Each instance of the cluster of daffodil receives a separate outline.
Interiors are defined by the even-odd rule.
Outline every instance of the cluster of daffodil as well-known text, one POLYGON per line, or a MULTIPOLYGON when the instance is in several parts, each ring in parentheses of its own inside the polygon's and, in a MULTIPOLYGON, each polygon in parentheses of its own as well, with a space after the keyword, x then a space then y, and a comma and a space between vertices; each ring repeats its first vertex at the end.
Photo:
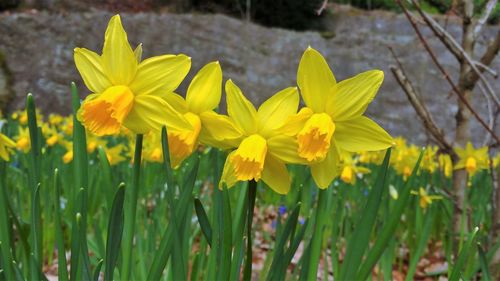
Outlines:
MULTIPOLYGON (((363 163, 380 163, 384 155, 379 151, 394 146, 391 163, 395 170, 405 178, 409 176, 419 156, 419 148, 400 138, 393 140, 387 132, 363 114, 375 96, 383 80, 383 72, 376 70, 367 71, 338 83, 322 55, 310 47, 306 49, 299 63, 297 74, 297 87, 290 87, 278 92, 257 108, 245 97, 241 89, 230 79, 225 82, 227 115, 216 113, 222 94, 223 73, 219 62, 210 62, 199 70, 189 85, 185 98, 175 92, 191 68, 191 58, 185 55, 163 55, 142 60, 142 44, 133 51, 122 26, 120 16, 112 17, 106 30, 102 56, 84 48, 76 48, 74 55, 75 62, 86 86, 92 92, 83 102, 77 117, 87 129, 87 151, 92 154, 98 146, 103 147, 111 165, 118 164, 131 156, 130 143, 107 142, 106 136, 125 135, 131 140, 134 134, 144 134, 146 138, 143 155, 146 161, 161 162, 163 158, 159 130, 166 125, 172 167, 177 168, 200 144, 229 151, 224 167, 220 184, 231 187, 239 181, 262 180, 277 193, 286 194, 289 190, 291 181, 286 164, 300 164, 309 166, 316 184, 324 189, 338 176, 347 183, 353 183, 357 175, 370 172, 368 168, 359 165, 363 163), (298 109, 301 96, 306 107, 298 109)), ((450 155, 437 154, 437 147, 429 146, 425 151, 421 167, 431 173, 439 169, 449 178, 453 169, 465 168, 472 177, 478 170, 489 168, 487 148, 474 149, 470 142, 465 149, 455 148, 460 161, 453 167, 450 155)), ((69 164, 73 157, 71 138, 73 118, 51 114, 41 127, 48 148, 58 144, 67 149, 62 161, 69 164)), ((13 142, 2 135, 0 154, 4 160, 9 158, 8 151, 15 147, 26 154, 30 147, 26 112, 16 112, 11 117, 20 123, 13 142)), ((496 156, 495 165, 500 161, 496 156)))

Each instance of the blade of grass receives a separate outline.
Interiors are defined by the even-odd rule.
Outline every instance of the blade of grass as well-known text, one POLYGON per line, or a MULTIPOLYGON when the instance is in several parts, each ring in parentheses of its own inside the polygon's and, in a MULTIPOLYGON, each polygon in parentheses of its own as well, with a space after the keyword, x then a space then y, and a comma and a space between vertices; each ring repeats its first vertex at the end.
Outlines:
MULTIPOLYGON (((11 224, 9 221, 8 208, 3 207, 0 211, 0 244, 2 245, 1 250, 1 255, 3 274, 6 280, 15 280, 15 273, 12 267, 13 258, 11 252, 12 247, 11 242, 11 224)), ((7 202, 6 197, 4 180, 0 179, 0 206, 7 206, 7 202)), ((5 164, 3 160, 0 160, 0 174, 5 177, 5 164)))
POLYGON ((359 269, 364 253, 368 247, 369 241, 379 208, 383 192, 387 189, 385 182, 391 151, 390 147, 386 153, 383 163, 378 172, 377 178, 371 191, 364 209, 353 233, 348 242, 345 257, 341 267, 340 280, 354 280, 359 269))
POLYGON ((120 279, 127 280, 133 279, 131 276, 131 270, 133 266, 132 262, 133 256, 133 244, 136 220, 136 213, 140 180, 141 163, 143 142, 143 134, 138 134, 136 138, 133 169, 133 176, 131 189, 127 193, 128 200, 126 202, 127 204, 124 227, 123 252, 123 260, 120 279))
POLYGON ((212 228, 209 221, 208 217, 203 206, 201 202, 198 198, 194 199, 195 210, 201 230, 206 239, 207 242, 209 246, 211 246, 212 238, 212 228))
MULTIPOLYGON (((100 274, 102 266, 104 262, 104 260, 102 259, 100 259, 97 264, 93 274, 93 279, 91 280, 98 281, 99 281, 100 274)), ((113 280, 111 279, 104 279, 107 280, 113 280)))
POLYGON ((243 281, 247 281, 251 280, 252 270, 252 261, 253 263, 252 254, 252 246, 253 242, 252 235, 252 228, 254 212, 256 197, 257 182, 253 180, 248 182, 248 198, 247 221, 247 241, 246 258, 243 277, 243 281))
POLYGON ((54 171, 53 182, 54 198, 55 228, 56 243, 57 247, 58 255, 58 276, 59 280, 64 281, 69 281, 68 276, 66 255, 66 251, 64 245, 64 241, 61 218, 61 212, 60 207, 61 209, 60 195, 59 175, 57 167, 54 171))
POLYGON ((431 205, 427 210, 424 220, 423 226, 418 239, 417 246, 416 250, 411 253, 412 254, 409 265, 408 270, 405 280, 406 281, 414 280, 413 279, 417 266, 418 262, 426 247, 432 228, 435 216, 436 207, 431 205))
POLYGON ((357 275, 357 280, 366 280, 370 274, 372 269, 380 258, 388 244, 391 241, 397 227, 400 223, 400 219, 402 214, 407 207, 410 198, 411 190, 414 185, 415 178, 419 169, 419 166, 425 150, 422 150, 411 175, 408 179, 401 192, 398 199, 395 204, 390 213, 390 217, 385 222, 381 231, 377 236, 377 239, 374 245, 369 251, 366 258, 357 275))
POLYGON ((123 205, 124 207, 125 189, 125 185, 126 184, 122 183, 118 186, 118 190, 116 191, 111 210, 109 217, 108 226, 108 230, 106 246, 105 271, 105 275, 104 280, 113 280, 114 271, 120 250, 120 247, 123 233, 124 221, 124 212, 123 205))
POLYGON ((453 267, 452 271, 449 278, 450 281, 456 281, 460 280, 461 276, 461 273, 465 264, 465 263, 473 244, 474 244, 479 228, 475 227, 473 231, 469 235, 469 237, 460 252, 457 260, 453 267))
POLYGON ((481 276, 483 281, 488 281, 492 280, 491 275, 489 271, 487 258, 482 246, 481 245, 479 242, 477 245, 478 249, 480 265, 481 266, 482 274, 481 276))

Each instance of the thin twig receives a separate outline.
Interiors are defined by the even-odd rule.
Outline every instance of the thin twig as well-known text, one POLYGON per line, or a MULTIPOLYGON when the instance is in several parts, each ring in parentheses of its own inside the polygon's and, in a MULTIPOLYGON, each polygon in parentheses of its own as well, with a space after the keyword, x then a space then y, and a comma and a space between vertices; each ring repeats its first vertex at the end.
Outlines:
POLYGON ((479 19, 476 25, 474 31, 474 35, 476 39, 479 35, 483 27, 489 18, 497 3, 497 0, 489 0, 485 6, 480 18, 479 19))
POLYGON ((474 116, 478 121, 492 136, 496 142, 500 142, 499 137, 494 133, 492 129, 490 129, 486 123, 478 114, 472 107, 468 101, 457 87, 453 82, 447 72, 439 62, 436 56, 421 33, 417 25, 413 20, 409 14, 409 12, 401 1, 402 0, 396 0, 396 2, 402 9, 416 33, 419 39, 422 43, 433 61, 446 80, 451 86, 453 90, 461 101, 468 109, 474 116))
POLYGON ((411 0, 416 9, 433 32, 443 43, 457 58, 461 62, 465 62, 470 65, 472 70, 477 74, 484 87, 480 90, 488 90, 484 94, 490 96, 494 101, 496 106, 500 108, 500 99, 496 95, 493 89, 476 65, 470 56, 465 51, 456 40, 433 19, 422 10, 420 6, 416 0, 411 0))
POLYGON ((319 16, 320 16, 325 9, 326 9, 328 2, 328 0, 324 0, 321 5, 316 11, 316 15, 319 16))

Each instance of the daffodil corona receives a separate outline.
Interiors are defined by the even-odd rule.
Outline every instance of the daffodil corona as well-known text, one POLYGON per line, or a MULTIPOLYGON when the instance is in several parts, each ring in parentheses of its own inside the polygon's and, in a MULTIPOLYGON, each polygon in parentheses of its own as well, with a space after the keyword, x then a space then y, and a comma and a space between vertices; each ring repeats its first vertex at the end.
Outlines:
POLYGON ((111 19, 106 30, 102 55, 97 54, 85 48, 76 48, 73 53, 76 66, 81 75, 86 86, 93 93, 84 100, 78 114, 78 118, 90 132, 98 136, 118 134, 123 126, 137 134, 143 134, 152 130, 158 130, 165 125, 171 128, 184 128, 189 125, 185 121, 162 96, 175 90, 187 74, 191 65, 191 59, 184 55, 164 55, 141 60, 142 48, 140 44, 134 52, 128 41, 127 35, 122 26, 120 16, 115 14, 111 19))
MULTIPOLYGON (((301 94, 306 105, 295 117, 290 119, 288 127, 297 129, 296 134, 298 145, 298 155, 304 159, 310 165, 312 174, 315 181, 320 188, 327 188, 338 173, 336 168, 339 160, 339 154, 341 150, 352 152, 371 151, 381 150, 389 148, 393 142, 391 136, 383 129, 373 121, 362 115, 375 96, 383 80, 383 72, 378 70, 371 70, 337 83, 335 78, 324 58, 319 52, 309 47, 303 54, 298 68, 297 81, 301 94)), ((347 169, 344 174, 344 178, 349 178, 347 169)))

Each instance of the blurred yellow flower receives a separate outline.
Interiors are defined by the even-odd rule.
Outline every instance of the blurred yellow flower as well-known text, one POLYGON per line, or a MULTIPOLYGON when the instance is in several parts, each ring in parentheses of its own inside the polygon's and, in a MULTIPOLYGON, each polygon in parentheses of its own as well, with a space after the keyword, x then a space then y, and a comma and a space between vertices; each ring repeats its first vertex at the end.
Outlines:
POLYGON ((363 174, 370 173, 370 169, 358 165, 358 159, 354 158, 353 154, 348 152, 342 151, 340 157, 340 176, 341 180, 345 182, 345 183, 354 184, 356 180, 356 176, 359 174, 363 174))
POLYGON ((296 132, 298 144, 298 154, 310 164, 313 177, 317 185, 321 188, 326 188, 337 175, 336 170, 339 149, 351 152, 372 151, 387 149, 392 145, 393 140, 389 134, 373 121, 362 115, 375 96, 383 80, 384 74, 379 70, 371 70, 337 83, 335 78, 323 56, 317 51, 309 47, 304 53, 300 61, 297 74, 297 82, 306 107, 299 112, 296 118, 290 121, 293 127, 298 128, 296 132))
POLYGON ((119 144, 111 148, 105 148, 105 151, 107 159, 110 165, 113 166, 118 164, 126 160, 126 159, 127 158, 122 155, 126 148, 124 144, 119 144))
POLYGON ((87 49, 77 47, 74 51, 74 58, 76 66, 82 77, 86 86, 93 93, 84 100, 78 113, 78 118, 88 130, 98 136, 118 134, 123 125, 136 134, 143 134, 152 130, 158 130, 165 125, 171 128, 191 128, 190 124, 171 107, 162 97, 166 93, 170 93, 176 89, 189 71, 191 64, 191 59, 184 55, 165 55, 154 57, 141 61, 140 56, 142 49, 140 45, 134 53, 129 43, 119 15, 115 15, 111 19, 106 30, 103 49, 101 56, 87 49))
POLYGON ((282 128, 288 118, 297 112, 299 101, 297 88, 290 87, 279 92, 264 102, 257 110, 243 94, 239 88, 230 80, 225 85, 227 100, 227 106, 228 116, 211 113, 204 115, 204 125, 206 129, 205 143, 224 149, 232 149, 226 160, 221 178, 220 187, 225 183, 228 187, 232 187, 236 182, 252 180, 258 181, 261 179, 278 194, 285 194, 289 192, 291 181, 285 163, 301 163, 305 161, 299 157, 297 153, 298 146, 295 137, 284 134, 282 128))
POLYGON ((455 169, 465 169, 470 176, 473 176, 477 171, 489 168, 488 147, 482 147, 476 150, 473 146, 469 141, 466 145, 465 149, 458 147, 454 148, 455 153, 458 155, 459 159, 454 168, 455 169))
POLYGON ((0 158, 4 160, 5 161, 9 161, 10 159, 10 154, 12 153, 12 149, 16 147, 16 144, 11 139, 4 135, 5 134, 0 133, 0 158))
POLYGON ((438 158, 439 166, 440 168, 443 172, 445 176, 445 177, 450 178, 452 175, 453 170, 453 166, 452 161, 450 155, 446 154, 440 154, 438 158))
POLYGON ((18 131, 18 135, 14 137, 14 140, 16 140, 16 148, 24 153, 28 153, 31 148, 31 144, 29 132, 28 128, 26 127, 19 126, 18 131))
POLYGON ((412 194, 415 195, 419 196, 419 204, 422 209, 426 209, 432 202, 434 200, 439 200, 443 198, 442 196, 436 195, 431 195, 427 194, 426 190, 422 187, 421 188, 420 186, 418 194, 416 191, 411 191, 412 194))

